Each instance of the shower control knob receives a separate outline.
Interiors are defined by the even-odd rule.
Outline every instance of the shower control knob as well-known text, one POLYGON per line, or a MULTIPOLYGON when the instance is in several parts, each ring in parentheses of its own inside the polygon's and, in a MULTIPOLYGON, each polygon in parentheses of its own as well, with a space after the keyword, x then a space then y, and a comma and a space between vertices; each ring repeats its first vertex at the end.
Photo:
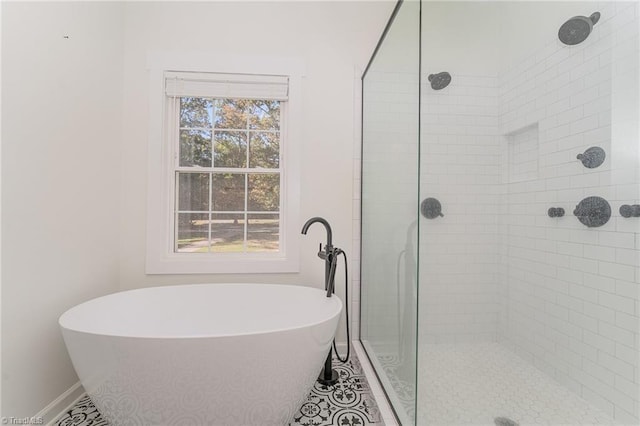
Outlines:
POLYGON ((577 155, 576 158, 581 161, 583 165, 587 168, 596 168, 600 166, 604 161, 606 157, 606 153, 602 148, 598 147, 590 147, 583 153, 577 155))
POLYGON ((561 217, 563 217, 565 213, 565 212, 564 208, 560 207, 554 208, 556 207, 552 207, 548 209, 548 216, 552 218, 561 217))
POLYGON ((598 227, 602 226, 608 222, 611 216, 611 208, 608 202, 603 198, 596 196, 592 196, 584 199, 577 205, 573 213, 581 223, 588 227, 598 227))
POLYGON ((430 74, 427 78, 430 83, 433 90, 441 90, 449 85, 451 81, 451 75, 447 72, 442 72, 435 74, 430 74))
POLYGON ((620 213, 622 217, 628 218, 633 217, 640 217, 640 205, 636 204, 637 205, 622 205, 619 210, 620 213))
POLYGON ((443 217, 442 208, 441 204, 438 199, 432 198, 427 198, 421 202, 421 212, 423 216, 429 219, 434 219, 438 217, 443 217))

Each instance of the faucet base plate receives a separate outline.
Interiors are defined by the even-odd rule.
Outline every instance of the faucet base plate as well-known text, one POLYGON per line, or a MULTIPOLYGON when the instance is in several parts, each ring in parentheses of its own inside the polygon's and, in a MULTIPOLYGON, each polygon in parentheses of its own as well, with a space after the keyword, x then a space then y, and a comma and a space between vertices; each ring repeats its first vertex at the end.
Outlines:
POLYGON ((332 369, 331 372, 330 377, 325 377, 325 369, 323 368, 319 376, 317 381, 323 385, 327 386, 331 386, 336 384, 338 382, 338 378, 339 376, 336 370, 332 369))

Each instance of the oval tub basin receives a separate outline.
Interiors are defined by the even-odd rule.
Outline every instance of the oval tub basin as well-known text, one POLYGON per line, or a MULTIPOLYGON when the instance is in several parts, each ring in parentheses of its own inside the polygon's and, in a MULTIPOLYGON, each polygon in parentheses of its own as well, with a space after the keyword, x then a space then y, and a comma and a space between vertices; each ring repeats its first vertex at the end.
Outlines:
POLYGON ((306 398, 323 365, 336 331, 342 303, 336 296, 328 298, 323 290, 301 286, 262 284, 199 284, 148 288, 117 293, 91 300, 68 310, 59 320, 65 342, 76 371, 85 389, 105 419, 112 425, 284 425, 289 423, 306 398))

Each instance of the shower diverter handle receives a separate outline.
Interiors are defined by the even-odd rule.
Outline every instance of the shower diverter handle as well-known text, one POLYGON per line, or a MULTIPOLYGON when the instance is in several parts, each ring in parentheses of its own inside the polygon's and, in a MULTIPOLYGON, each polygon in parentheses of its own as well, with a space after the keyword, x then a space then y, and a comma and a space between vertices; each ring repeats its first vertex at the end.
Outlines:
POLYGON ((421 206, 421 212, 424 217, 428 219, 434 219, 438 217, 444 217, 441 204, 436 198, 427 198, 422 201, 421 206))

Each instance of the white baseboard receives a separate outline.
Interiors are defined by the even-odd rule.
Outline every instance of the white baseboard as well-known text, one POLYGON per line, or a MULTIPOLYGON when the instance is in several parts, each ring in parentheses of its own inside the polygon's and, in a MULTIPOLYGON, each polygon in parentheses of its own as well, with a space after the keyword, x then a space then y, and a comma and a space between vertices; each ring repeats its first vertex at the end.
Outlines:
POLYGON ((80 382, 78 381, 66 391, 41 410, 35 417, 43 419, 43 424, 50 426, 54 420, 55 420, 77 402, 78 399, 83 396, 85 392, 80 382))

